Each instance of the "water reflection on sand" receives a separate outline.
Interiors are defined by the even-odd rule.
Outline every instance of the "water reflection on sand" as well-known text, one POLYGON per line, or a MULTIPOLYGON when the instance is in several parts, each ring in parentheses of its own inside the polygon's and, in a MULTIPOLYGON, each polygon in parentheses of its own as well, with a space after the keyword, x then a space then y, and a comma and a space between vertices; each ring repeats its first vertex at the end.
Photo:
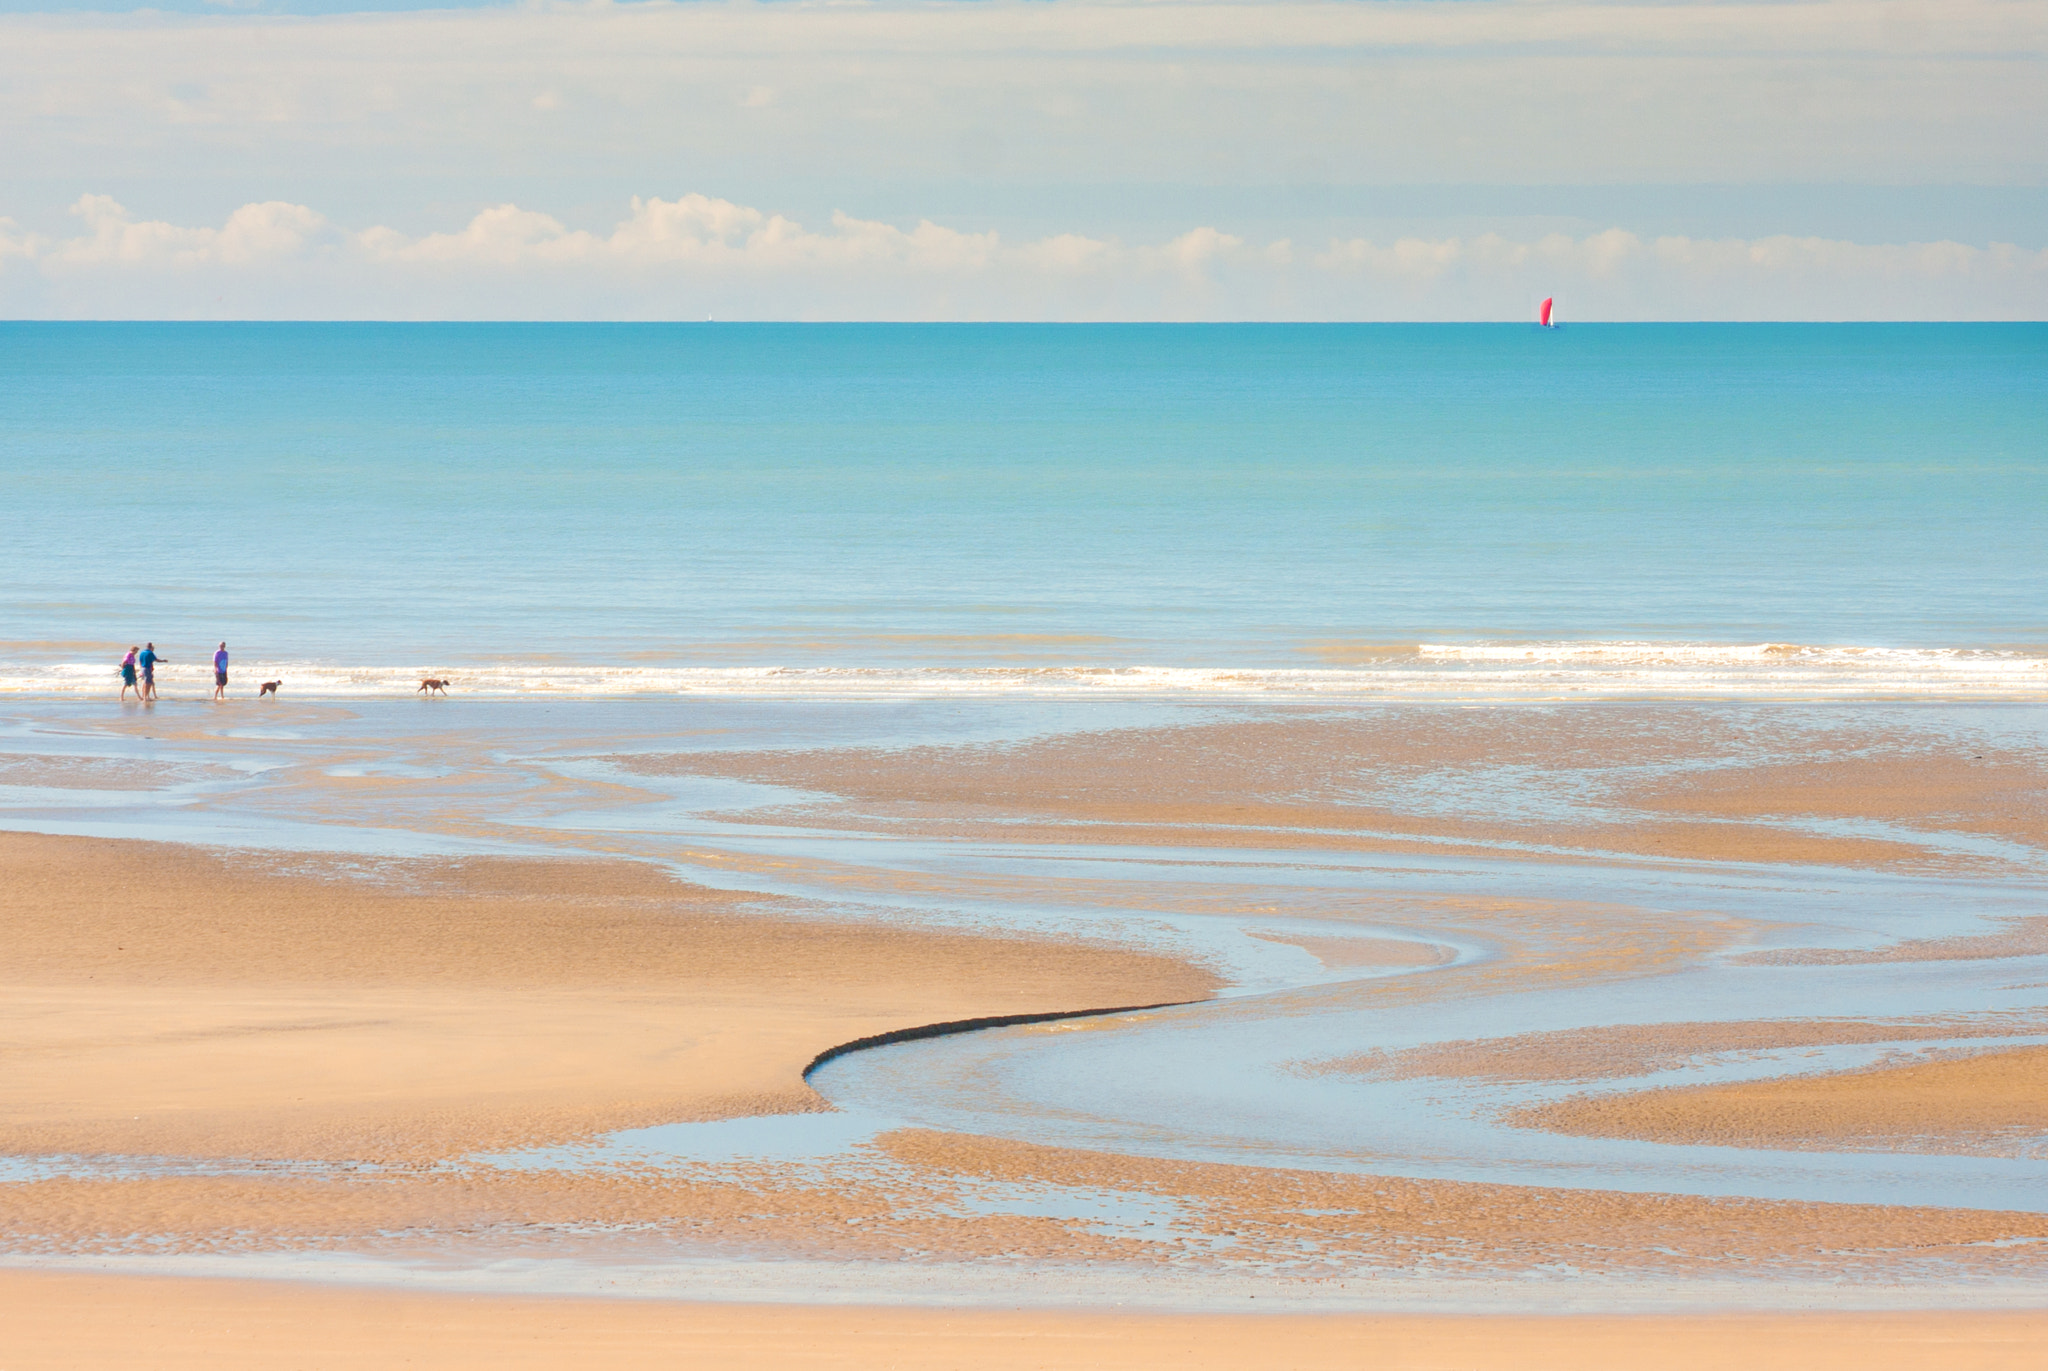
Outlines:
MULTIPOLYGON (((19 829, 354 854, 366 862, 425 853, 588 854, 653 860, 703 885, 797 896, 833 916, 1108 941, 1172 953, 1216 968, 1229 984, 1214 1002, 909 1042, 836 1058, 810 1077, 841 1114, 659 1126, 585 1145, 473 1159, 480 1165, 602 1171, 640 1167, 864 1164, 884 1133, 926 1129, 1150 1159, 1608 1191, 2048 1212, 2048 1158, 2038 1137, 1823 1140, 1797 1146, 1657 1141, 1531 1127, 1532 1110, 1588 1097, 1882 1068, 2048 1044, 2048 948, 2020 940, 1994 954, 1883 960, 1885 949, 2005 933, 2048 912, 2048 861, 2004 831, 1815 813, 1762 825, 1798 841, 1873 840, 1871 862, 1750 861, 1619 850, 1572 836, 1580 810, 1624 831, 1615 793, 1571 785, 1572 767, 1469 766, 1372 788, 1390 826, 1293 827, 1083 814, 921 803, 914 775, 898 796, 850 804, 824 773, 805 784, 771 768, 637 769, 619 759, 819 750, 930 756, 1113 730, 1179 728, 1249 713, 1170 704, 639 702, 290 705, 260 729, 227 712, 174 704, 146 714, 75 703, 15 706, 0 724, 0 754, 27 759, 0 792, 0 823, 19 829), (1727 1048, 1705 1030, 1637 1060, 1529 1075, 1455 1064, 1490 1042, 1629 1025, 1719 1025, 1789 1020, 1901 1025, 1727 1048), (74 758, 100 778, 130 766, 143 788, 47 783, 74 758)), ((2048 730, 2038 707, 1967 707, 1887 714, 1882 729, 1939 748, 1961 738, 2038 759, 2048 730)), ((1124 1233, 1173 1221, 1163 1200, 1083 1185, 1053 1197, 994 1186, 949 1203, 1046 1213, 1124 1233)), ((1649 761, 1622 759, 1640 779, 1686 755, 1683 728, 1649 761)))

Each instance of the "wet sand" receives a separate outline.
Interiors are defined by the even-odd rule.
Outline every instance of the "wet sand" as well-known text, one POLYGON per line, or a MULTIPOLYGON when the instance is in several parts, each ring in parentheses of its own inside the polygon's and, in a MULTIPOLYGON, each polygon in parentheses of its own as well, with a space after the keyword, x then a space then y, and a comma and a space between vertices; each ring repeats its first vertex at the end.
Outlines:
POLYGON ((1999 870, 1997 858, 1929 848, 1923 840, 1962 834, 2048 850, 2048 758, 2031 746, 1972 738, 1946 739, 1838 710, 1803 719, 1798 728, 1756 712, 1647 706, 1270 711, 1270 717, 1051 737, 999 745, 624 754, 610 759, 630 775, 713 775, 827 793, 835 798, 782 811, 787 823, 1036 841, 1481 854, 1502 847, 1694 860, 1999 870), (1890 826, 1885 834, 1844 832, 1859 821, 1890 826))
POLYGON ((2022 917, 2006 921, 1998 932, 1929 939, 1906 939, 1884 947, 1865 949, 1794 948, 1744 954, 1744 960, 1757 965, 1865 965, 1949 961, 1993 960, 2048 954, 2048 917, 2022 917))
POLYGON ((1192 1315, 802 1307, 454 1296, 267 1283, 0 1271, 0 1322, 12 1371, 81 1366, 146 1366, 166 1371, 289 1367, 598 1368, 896 1368, 900 1371, 1065 1367, 1144 1371, 1166 1365, 1234 1371, 1261 1366, 1463 1371, 1474 1366, 1542 1371, 1654 1366, 1671 1371, 1706 1371, 1738 1365, 1762 1371, 2031 1371, 2048 1341, 2048 1314, 2034 1312, 1676 1315, 1584 1317, 1192 1315))
POLYGON ((1873 1288, 1926 1279, 1966 1282, 2048 1280, 2048 1215, 1902 1205, 1810 1203, 1462 1182, 1166 1160, 910 1128, 885 1134, 847 1156, 791 1166, 769 1161, 607 1168, 570 1155, 543 1166, 480 1163, 430 1170, 70 1177, 14 1184, 0 1230, 9 1252, 53 1256, 357 1254, 400 1263, 563 1259, 662 1263, 682 1256, 903 1264, 933 1270, 965 1262, 1011 1273, 1020 1300, 1042 1269, 1086 1274, 1098 1304, 1120 1287, 1137 1293, 1156 1276, 1254 1276, 1269 1298, 1311 1302, 1334 1281, 1391 1281, 1379 1293, 1398 1303, 1419 1271, 1507 1280, 1582 1278, 1732 1282, 1722 1297, 1756 1299, 1758 1281, 1810 1279, 1818 1269, 1873 1288), (1079 1195, 1112 1196, 1160 1214, 1159 1228, 1143 1238, 1017 1201, 1079 1195))
MULTIPOLYGON (((691 830, 691 861, 777 894, 716 891, 631 860, 247 855, 147 842, 0 835, 0 1158, 80 1161, 7 1184, 0 1248, 23 1260, 350 1258, 467 1270, 520 1261, 679 1270, 678 1261, 845 1263, 893 1273, 972 1271, 1039 1304, 1084 1304, 1170 1287, 1181 1307, 1232 1308, 1198 1292, 1260 1290, 1310 1306, 1337 1281, 1374 1297, 1480 1279, 1515 1283, 1522 1309, 1579 1291, 1689 1281, 1739 1302, 1789 1302, 1815 1283, 1908 1311, 1915 1291, 1970 1287, 1988 1301, 2026 1306, 2048 1282, 2048 1215, 1964 1205, 1765 1199, 1198 1161, 902 1125, 824 1156, 637 1161, 604 1155, 599 1135, 644 1125, 828 1111, 802 1070, 826 1046, 939 1020, 1201 999, 1222 988, 1219 969, 1102 938, 941 931, 913 911, 1027 905, 1088 912, 1104 930, 1168 915, 1231 920, 1245 943, 1337 977, 1265 997, 1274 1016, 1437 1014, 1434 1040, 1354 1038, 1271 1068, 1350 1090, 1378 1081, 1493 1091, 1559 1087, 1509 1122, 1556 1136, 1822 1150, 1893 1147, 2019 1157, 2043 1131, 2041 1048, 1788 1078, 1557 1101, 1559 1091, 1775 1052, 1987 1050, 2048 1027, 2036 1009, 1741 1018, 1673 1003, 1664 1024, 1590 1018, 1723 967, 1791 978, 1894 967, 1975 967, 2041 952, 2038 918, 1958 935, 1756 945, 1773 926, 1759 912, 1599 898, 1596 885, 1383 888, 1287 883, 1284 861, 1207 878, 1207 852, 1406 852, 1546 864, 1770 863, 1986 882, 2038 875, 2033 799, 2045 767, 2027 745, 1901 729, 1840 710, 1801 717, 1656 706, 1568 710, 1277 710, 1260 717, 955 744, 577 752, 589 771, 507 768, 480 793, 482 734, 402 775, 330 778, 313 748, 268 803, 294 809, 347 793, 326 821, 383 807, 395 825, 658 858, 684 846, 661 829, 547 827, 541 804, 489 829, 508 796, 545 794, 565 811, 629 815, 664 777, 709 777, 809 790, 691 830), (1460 1023, 1508 1002, 1583 1004, 1571 1028, 1460 1023), (864 834, 865 848, 807 846, 806 832, 864 834), (1113 868, 1054 854, 1112 848, 1113 868)), ((154 1349, 154 1364, 388 1364, 397 1347, 438 1364, 557 1364, 594 1346, 623 1367, 688 1348, 701 1364, 967 1365, 1360 1365, 1369 1346, 1399 1365, 2033 1365, 2048 1333, 2038 1315, 1261 1318, 780 1307, 444 1295, 0 1271, 0 1309, 51 1364, 98 1336, 103 1362, 154 1349)), ((1106 1042, 1147 1032, 1146 1020, 1045 1024, 1013 1042, 1106 1042)), ((192 774, 189 759, 131 771, 101 763, 72 778, 94 788, 192 774)), ((1258 1026, 1253 997, 1202 1007, 1211 1024, 1258 1026)), ((65 765, 38 758, 15 770, 62 788, 65 765)))
POLYGON ((1687 777, 1685 785, 1646 791, 1633 798, 1646 808, 1667 812, 1710 815, 1719 818, 1864 818, 1930 831, 1951 830, 1979 833, 2038 848, 2048 847, 2048 784, 2040 757, 2027 750, 2009 751, 1978 744, 1968 748, 1934 749, 1922 741, 1879 736, 1864 748, 1785 761, 1739 765, 1687 777))
MULTIPOLYGON (((2048 1239, 2048 1217, 1951 1209, 1769 1202, 1357 1176, 1160 1160, 906 1129, 848 1155, 790 1168, 763 1161, 664 1169, 492 1162, 478 1152, 585 1140, 602 1131, 678 1120, 824 1109, 800 1072, 823 1047, 884 1030, 972 1016, 1197 998, 1214 991, 1214 976, 1156 955, 1068 942, 959 936, 801 916, 796 901, 709 891, 636 864, 589 861, 376 861, 238 856, 152 844, 0 834, 7 869, 4 1153, 331 1163, 342 1170, 70 1175, 12 1185, 0 1230, 15 1253, 367 1252, 404 1260, 437 1253, 583 1255, 606 1251, 772 1252, 814 1260, 1053 1262, 1106 1269, 1269 1269, 1309 1277, 1446 1261, 1507 1276, 1560 1265, 1619 1276, 1790 1273, 1834 1261, 1897 1274, 1919 1263, 2007 1276, 2034 1263, 1993 1244, 2048 1239), (1165 1205, 1173 1232, 1145 1242, 1056 1215, 974 1210, 979 1194, 1114 1192, 1165 1205)), ((1494 961, 1389 983, 1374 998, 1506 994, 1519 985, 1655 974, 1712 948, 1693 934, 1649 928, 1631 911, 1513 905, 1463 911, 1507 938, 1494 961)), ((1359 939, 1359 962, 1435 963, 1432 945, 1359 939)))
POLYGON ((1488 1079, 1504 1081, 1586 1081, 1644 1075, 1677 1067, 1703 1056, 1762 1052, 1776 1049, 1851 1044, 1907 1044, 2048 1034, 2048 1014, 1983 1014, 1933 1020, 1867 1019, 1768 1019, 1732 1022, 1603 1026, 1494 1039, 1449 1041, 1397 1052, 1376 1052, 1322 1063, 1320 1069, 1392 1078, 1488 1079))
POLYGON ((1638 1092, 1563 1103, 1518 1114, 1517 1123, 1574 1134, 1633 1137, 1666 1142, 1745 1147, 1816 1148, 2028 1156, 2048 1151, 2048 1048, 2028 1047, 1888 1068, 1699 1088, 1638 1092))

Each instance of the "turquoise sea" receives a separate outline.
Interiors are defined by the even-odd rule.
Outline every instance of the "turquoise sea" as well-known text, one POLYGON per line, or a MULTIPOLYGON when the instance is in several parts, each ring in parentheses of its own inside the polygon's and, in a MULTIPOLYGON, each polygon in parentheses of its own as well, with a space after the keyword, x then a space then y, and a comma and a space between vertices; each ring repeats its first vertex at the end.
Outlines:
POLYGON ((1710 691, 2038 694, 2048 687, 2048 325, 1040 326, 149 324, 0 324, 0 690, 104 690, 122 649, 146 639, 194 674, 223 637, 251 671, 288 672, 306 692, 380 691, 421 670, 457 674, 474 690, 801 690, 1710 691))
MULTIPOLYGON (((680 1208, 664 1228, 600 1216, 181 1248, 153 1237, 0 1245, 0 1263, 619 1297, 1229 1309, 1922 1308, 2038 1305, 2048 1154, 2027 1131, 1777 1146, 1550 1131, 1518 1113, 1600 1093, 1732 1084, 2048 1046, 2048 865, 2035 819, 2048 742, 2048 326, 1313 327, 238 326, 0 325, 0 829, 195 844, 280 868, 396 886, 475 856, 626 859, 805 918, 1143 949, 1213 970, 1217 999, 1068 1024, 951 1033, 832 1057, 804 1077, 833 1111, 647 1126, 446 1160, 446 1177, 529 1169, 888 1196, 898 1248, 762 1222, 738 1244, 680 1208), (1550 1189, 2007 1212, 2011 1237, 1929 1248, 1915 1237, 1760 1261, 1670 1229, 1675 1248, 1494 1247, 1387 1226, 1380 1208, 1286 1210, 1285 1243, 1240 1243, 1238 1212, 1107 1167, 1072 1182, 944 1169, 931 1190, 878 1141, 908 1128, 1171 1162, 1550 1189), (921 1217, 1048 1221, 1118 1244, 1109 1258, 953 1257, 921 1217), (148 638, 168 656, 160 706, 117 701, 119 653, 148 638), (213 704, 208 654, 225 637, 236 663, 225 703, 213 704), (449 698, 417 696, 426 673, 454 678, 449 698)), ((18 1153, 0 1156, 0 1185, 204 1175, 378 1184, 374 1161, 18 1153)), ((359 1021, 308 988, 263 989, 248 1017, 296 1043, 359 1021)))

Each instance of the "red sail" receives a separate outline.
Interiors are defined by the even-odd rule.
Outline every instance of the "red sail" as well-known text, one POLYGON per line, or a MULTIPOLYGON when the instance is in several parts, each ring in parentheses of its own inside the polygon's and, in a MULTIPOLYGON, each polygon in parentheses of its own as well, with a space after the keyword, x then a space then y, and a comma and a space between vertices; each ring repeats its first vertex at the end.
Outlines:
POLYGON ((1553 297, 1545 297, 1540 306, 1539 321, 1542 326, 1547 327, 1551 326, 1551 321, 1553 306, 1553 297))

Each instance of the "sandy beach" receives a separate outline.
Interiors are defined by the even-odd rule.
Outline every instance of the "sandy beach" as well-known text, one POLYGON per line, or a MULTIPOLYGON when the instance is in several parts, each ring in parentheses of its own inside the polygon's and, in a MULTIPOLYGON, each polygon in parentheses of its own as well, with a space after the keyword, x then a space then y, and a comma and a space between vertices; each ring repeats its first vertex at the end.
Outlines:
POLYGON ((1941 1061, 1808 1078, 1662 1092, 1557 1106, 1524 1117, 1531 1125, 1579 1133, 1612 1132, 1636 1137, 1754 1147, 1848 1147, 1884 1151, 1976 1152, 2032 1155, 2048 1132, 2048 1051, 2029 1047, 1941 1061))
POLYGON ((719 775, 831 794, 800 816, 807 824, 854 823, 963 834, 1002 832, 1033 840, 1474 852, 1507 844, 1681 859, 1874 865, 1996 864, 1983 858, 1931 854, 1911 839, 1942 832, 1992 836, 2037 851, 2048 843, 2048 785, 2037 740, 1931 738, 1908 711, 1714 711, 1686 705, 1585 708, 1548 706, 1484 709, 1275 710, 1258 719, 1036 739, 1012 745, 897 749, 884 756, 851 748, 620 757, 629 773, 719 775), (1515 785, 1444 804, 1430 794, 1443 785, 1471 794, 1474 777, 1514 775, 1515 785), (1885 837, 1825 831, 1846 821, 1895 823, 1903 832, 1885 837))
POLYGON ((369 832, 366 815, 429 837, 517 841, 556 855, 404 855, 0 833, 0 1164, 7 1164, 0 1287, 13 1365, 645 1364, 895 1366, 1184 1365, 2017 1367, 2039 1360, 2048 1219, 1995 1170, 1943 1189, 1858 1181, 1857 1153, 2026 1167, 2038 1154, 2046 1005, 2024 988, 2043 949, 2027 905, 2045 774, 2038 743, 1940 735, 1897 720, 1644 708, 1308 712, 954 744, 735 746, 736 724, 686 748, 568 736, 507 768, 485 727, 388 738, 391 776, 360 777, 373 737, 320 741, 317 709, 290 716, 308 740, 249 784, 198 769, 259 750, 197 720, 133 772, 104 755, 21 754, 4 763, 51 799, 203 785, 216 814, 320 813, 332 832, 369 832), (834 1045, 934 1023, 1127 1006, 1181 1006, 1030 1024, 811 1063, 834 1045), (1887 901, 1985 899, 1984 913, 1941 925, 1914 913, 1850 930, 1828 890, 1847 880, 1887 901), (544 814, 631 816, 708 785, 663 825, 545 821, 544 814), (529 1273, 493 1296, 449 1280, 481 1269, 529 1273), (1337 1133, 1257 1134, 1335 1106, 1337 1133), (730 1147, 675 1128, 758 1123, 730 1147), (806 1303, 802 1272, 832 1272, 834 1304, 806 1303), (495 819, 517 786, 552 807, 495 819), (1242 1062, 1215 1047, 1272 1041, 1242 1062))
POLYGON ((1705 1371, 1737 1364, 1773 1371, 1870 1368, 1874 1371, 2023 1371, 2037 1365, 2048 1316, 2036 1313, 1673 1316, 1592 1318, 1276 1316, 1093 1314, 984 1310, 838 1309, 442 1296, 255 1283, 0 1272, 0 1316, 7 1326, 9 1366, 28 1371, 82 1365, 218 1368, 418 1366, 542 1368, 570 1364, 628 1371, 686 1363, 703 1368, 896 1368, 900 1371, 1066 1367, 1140 1371, 1166 1365, 1229 1371, 1258 1364, 1318 1371, 1368 1367, 1453 1371, 1479 1366, 1551 1371, 1642 1365, 1705 1371))
POLYGON ((156 845, 0 833, 8 1092, 0 1150, 13 1152, 418 1162, 659 1122, 823 1109, 801 1076, 814 1055, 837 1043, 934 1021, 1203 998, 1215 978, 1161 958, 1101 948, 936 935, 780 915, 773 900, 735 898, 623 862, 385 863, 374 876, 280 872, 309 865, 156 845))

